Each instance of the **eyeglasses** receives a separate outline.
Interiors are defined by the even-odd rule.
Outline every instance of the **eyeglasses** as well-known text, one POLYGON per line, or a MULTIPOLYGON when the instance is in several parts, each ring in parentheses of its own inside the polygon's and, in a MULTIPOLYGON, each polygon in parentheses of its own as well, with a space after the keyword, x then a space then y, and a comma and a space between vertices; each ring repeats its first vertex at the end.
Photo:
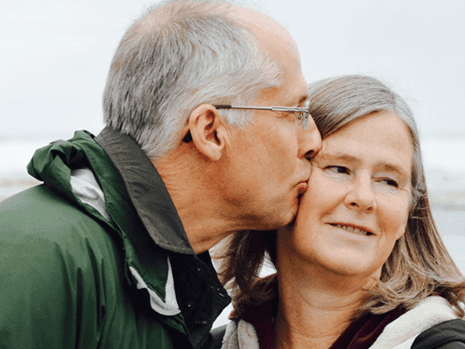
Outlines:
POLYGON ((215 108, 220 109, 236 109, 257 110, 267 110, 281 112, 289 112, 297 117, 303 128, 306 129, 309 116, 310 116, 310 100, 306 100, 303 107, 291 107, 273 106, 265 107, 243 106, 221 105, 214 105, 215 108))

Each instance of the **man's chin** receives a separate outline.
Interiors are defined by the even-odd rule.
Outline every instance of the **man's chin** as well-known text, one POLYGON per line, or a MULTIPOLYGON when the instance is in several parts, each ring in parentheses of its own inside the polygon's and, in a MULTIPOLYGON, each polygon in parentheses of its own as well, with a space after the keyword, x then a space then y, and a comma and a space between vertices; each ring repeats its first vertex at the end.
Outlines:
POLYGON ((289 210, 287 215, 284 217, 283 218, 282 224, 280 224, 280 227, 294 224, 297 216, 298 209, 298 205, 296 202, 296 205, 289 210))
POLYGON ((296 203, 294 207, 290 210, 290 217, 285 225, 288 225, 293 226, 295 223, 300 205, 301 200, 304 194, 304 193, 300 194, 299 194, 296 199, 296 203))
POLYGON ((296 212, 298 210, 293 210, 295 213, 288 211, 288 214, 284 215, 282 210, 281 209, 279 213, 271 213, 259 228, 253 230, 259 230, 263 231, 274 230, 288 225, 293 223, 295 220, 296 212))

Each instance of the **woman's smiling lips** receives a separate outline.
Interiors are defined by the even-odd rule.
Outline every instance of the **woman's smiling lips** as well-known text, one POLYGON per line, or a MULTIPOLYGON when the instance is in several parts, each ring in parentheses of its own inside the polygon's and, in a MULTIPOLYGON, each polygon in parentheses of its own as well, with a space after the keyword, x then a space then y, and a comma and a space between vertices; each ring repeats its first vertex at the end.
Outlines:
POLYGON ((343 229, 343 230, 360 235, 368 236, 369 235, 374 235, 370 229, 366 227, 349 223, 327 223, 332 226, 343 229))

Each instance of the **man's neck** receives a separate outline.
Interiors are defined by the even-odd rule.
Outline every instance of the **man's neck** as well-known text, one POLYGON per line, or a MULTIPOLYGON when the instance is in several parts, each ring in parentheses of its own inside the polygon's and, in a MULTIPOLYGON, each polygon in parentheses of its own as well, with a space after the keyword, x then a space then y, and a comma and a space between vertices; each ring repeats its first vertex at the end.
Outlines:
POLYGON ((156 162, 155 165, 162 178, 180 217, 191 246, 197 254, 207 251, 221 240, 233 232, 247 228, 239 217, 235 217, 235 209, 225 201, 215 184, 214 177, 211 172, 215 169, 199 168, 198 161, 188 158, 183 161, 178 156, 176 161, 165 160, 156 162))

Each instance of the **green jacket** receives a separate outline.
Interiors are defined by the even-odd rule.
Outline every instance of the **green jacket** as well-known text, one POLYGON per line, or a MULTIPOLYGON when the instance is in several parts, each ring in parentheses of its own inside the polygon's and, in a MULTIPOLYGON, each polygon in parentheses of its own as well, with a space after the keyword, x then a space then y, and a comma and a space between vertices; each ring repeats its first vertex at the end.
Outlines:
POLYGON ((217 278, 208 252, 196 256, 190 245, 172 201, 157 171, 136 143, 129 137, 105 128, 96 139, 85 131, 76 132, 74 138, 68 141, 58 141, 36 151, 28 167, 29 173, 45 183, 6 199, 0 205, 0 348, 112 348, 206 348, 210 343, 209 331, 214 320, 230 300, 217 278))

